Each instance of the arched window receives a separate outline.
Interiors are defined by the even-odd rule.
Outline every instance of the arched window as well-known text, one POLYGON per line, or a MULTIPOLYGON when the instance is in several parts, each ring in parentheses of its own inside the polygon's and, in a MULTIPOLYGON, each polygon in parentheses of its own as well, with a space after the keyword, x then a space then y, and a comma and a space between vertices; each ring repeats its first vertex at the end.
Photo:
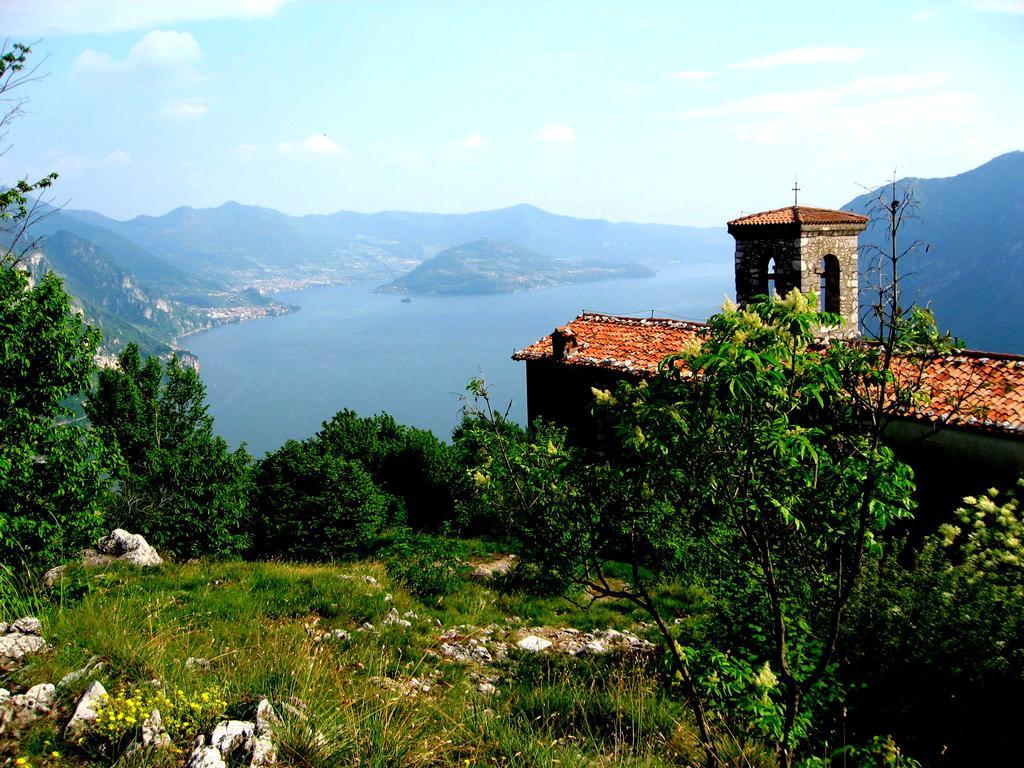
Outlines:
POLYGON ((838 260, 836 256, 830 254, 823 257, 821 268, 821 308, 823 312, 840 313, 840 270, 838 260))
POLYGON ((770 258, 767 263, 765 274, 765 294, 770 297, 774 297, 779 289, 776 260, 774 258, 770 258))

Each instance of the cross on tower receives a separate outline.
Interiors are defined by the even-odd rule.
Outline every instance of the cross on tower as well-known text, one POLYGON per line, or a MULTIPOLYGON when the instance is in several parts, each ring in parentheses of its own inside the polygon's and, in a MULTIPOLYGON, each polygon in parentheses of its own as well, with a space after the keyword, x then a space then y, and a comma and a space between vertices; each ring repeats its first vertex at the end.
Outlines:
POLYGON ((798 206, 798 192, 801 190, 799 189, 796 178, 794 181, 794 187, 791 189, 794 193, 794 207, 798 206))

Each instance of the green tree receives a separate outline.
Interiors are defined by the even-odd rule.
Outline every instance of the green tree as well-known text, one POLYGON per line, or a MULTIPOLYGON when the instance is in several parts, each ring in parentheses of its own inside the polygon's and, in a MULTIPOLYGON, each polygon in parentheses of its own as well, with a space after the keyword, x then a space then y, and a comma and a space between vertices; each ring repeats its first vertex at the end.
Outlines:
POLYGON ((59 278, 49 273, 33 288, 24 272, 10 267, 0 267, 0 562, 42 565, 60 560, 93 539, 102 527, 101 503, 107 491, 112 457, 95 434, 74 419, 67 402, 88 387, 101 334, 86 324, 72 306, 59 278))
POLYGON ((784 299, 765 299, 743 309, 731 305, 709 320, 705 339, 692 349, 664 360, 654 381, 597 393, 597 407, 609 437, 598 455, 582 455, 549 436, 522 450, 496 440, 480 470, 482 490, 519 499, 514 524, 523 540, 522 555, 550 573, 562 574, 595 594, 631 601, 648 612, 661 633, 680 690, 689 704, 710 765, 716 765, 729 737, 772 744, 783 767, 791 765, 797 749, 813 732, 817 717, 841 695, 834 673, 836 648, 846 606, 861 571, 865 551, 894 521, 910 516, 911 472, 866 430, 844 375, 854 353, 846 347, 820 347, 816 334, 819 325, 836 325, 839 319, 813 311, 813 298, 794 292, 784 299), (681 615, 670 614, 662 593, 668 582, 685 587, 693 597, 693 607, 681 615), (625 584, 609 575, 623 561, 632 574, 625 584))
POLYGON ((357 461, 371 475, 378 486, 392 496, 396 505, 395 518, 402 518, 413 528, 423 531, 435 531, 455 517, 457 503, 468 494, 468 486, 463 469, 452 449, 430 432, 400 424, 386 412, 362 419, 356 412, 345 409, 326 422, 314 439, 328 455, 357 461))
MULTIPOLYGON (((98 330, 88 326, 74 309, 59 277, 47 274, 33 287, 27 274, 16 267, 32 245, 25 232, 37 215, 38 193, 53 184, 55 173, 33 183, 23 179, 0 191, 0 564, 46 565, 62 559, 93 538, 103 525, 100 504, 108 488, 110 455, 93 433, 75 421, 67 403, 88 386, 101 336, 98 330)), ((28 65, 29 47, 22 44, 0 47, 0 100, 5 108, 0 117, 0 145, 4 142, 11 123, 21 113, 24 99, 12 98, 11 92, 36 78, 35 68, 28 65)))
POLYGON ((141 359, 137 346, 130 343, 118 358, 118 366, 100 371, 97 387, 86 403, 86 413, 96 429, 124 459, 123 469, 117 474, 119 489, 110 510, 111 521, 144 534, 154 545, 182 557, 237 554, 249 547, 249 496, 251 484, 251 459, 243 447, 231 452, 225 440, 214 433, 212 417, 205 402, 205 388, 197 372, 173 357, 164 367, 156 358, 141 359))
POLYGON ((341 559, 366 553, 390 518, 393 500, 377 486, 372 477, 360 462, 325 451, 318 441, 299 442, 291 440, 260 463, 257 473, 256 516, 258 534, 255 548, 258 555, 284 557, 303 560, 324 560, 341 559))

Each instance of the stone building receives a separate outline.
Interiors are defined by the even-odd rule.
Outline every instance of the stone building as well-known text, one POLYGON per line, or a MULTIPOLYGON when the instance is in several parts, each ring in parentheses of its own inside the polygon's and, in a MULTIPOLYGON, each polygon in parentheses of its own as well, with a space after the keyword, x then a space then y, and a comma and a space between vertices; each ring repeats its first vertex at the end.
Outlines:
POLYGON ((728 231, 736 239, 735 266, 737 303, 743 305, 759 295, 786 294, 795 287, 806 293, 812 291, 817 295, 820 310, 840 315, 844 322, 829 335, 851 339, 858 333, 858 236, 867 226, 867 217, 847 212, 793 205, 795 206, 748 215, 728 222, 728 231))
MULTIPOLYGON (((1009 487, 1024 471, 1024 356, 964 350, 927 361, 918 384, 929 393, 928 401, 891 424, 887 438, 901 457, 915 468, 922 500, 949 506, 964 496, 991 487, 1009 487)), ((655 375, 659 362, 701 336, 704 323, 660 318, 633 318, 586 312, 533 344, 515 353, 512 358, 526 362, 528 419, 533 422, 538 416, 567 426, 579 441, 594 441, 591 387, 606 389, 623 379, 638 381, 655 375)), ((736 239, 736 294, 740 304, 773 290, 783 293, 794 287, 820 294, 823 308, 841 315, 845 324, 827 333, 833 338, 858 336, 857 236, 866 227, 867 218, 846 212, 796 206, 747 216, 729 222, 729 231, 736 239)))

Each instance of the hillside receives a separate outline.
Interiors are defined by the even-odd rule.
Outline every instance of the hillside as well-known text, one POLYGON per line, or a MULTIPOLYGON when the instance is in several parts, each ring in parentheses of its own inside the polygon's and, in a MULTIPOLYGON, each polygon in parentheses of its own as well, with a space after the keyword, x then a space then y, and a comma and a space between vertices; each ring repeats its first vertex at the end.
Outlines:
MULTIPOLYGON (((949 178, 905 178, 898 181, 899 186, 912 186, 919 205, 916 219, 908 223, 900 238, 905 244, 917 239, 930 246, 926 254, 922 248, 904 264, 905 288, 919 303, 931 305, 942 328, 950 330, 972 347, 997 351, 1024 353, 1024 254, 1024 151, 1006 153, 973 170, 949 178)), ((874 196, 872 192, 853 199, 845 208, 867 214, 874 196)), ((862 234, 861 244, 879 244, 885 233, 878 225, 862 234)), ((862 256, 862 273, 871 266, 862 256)), ((865 294, 862 303, 871 299, 865 294)))
POLYGON ((489 239, 481 239, 450 248, 427 260, 405 275, 382 287, 381 291, 423 294, 460 294, 505 293, 543 288, 572 283, 627 277, 649 277, 654 272, 648 267, 633 263, 558 259, 532 251, 517 244, 489 239))
POLYGON ((104 331, 104 347, 110 353, 135 340, 146 353, 164 355, 171 351, 170 340, 194 327, 203 320, 196 312, 171 302, 152 292, 131 273, 116 264, 101 247, 61 229, 45 239, 44 244, 30 259, 31 270, 36 276, 45 271, 57 272, 64 280, 66 288, 89 321, 102 327, 104 331))
POLYGON ((230 202, 212 209, 179 208, 159 217, 140 216, 123 223, 92 212, 68 211, 83 222, 102 226, 191 274, 233 285, 296 287, 302 284, 359 279, 391 280, 447 248, 485 238, 513 243, 538 252, 568 258, 640 262, 651 267, 666 263, 727 256, 731 248, 726 234, 718 228, 700 228, 614 222, 559 216, 528 205, 467 214, 442 214, 394 212, 367 214, 344 211, 328 215, 288 216, 277 211, 230 202))

